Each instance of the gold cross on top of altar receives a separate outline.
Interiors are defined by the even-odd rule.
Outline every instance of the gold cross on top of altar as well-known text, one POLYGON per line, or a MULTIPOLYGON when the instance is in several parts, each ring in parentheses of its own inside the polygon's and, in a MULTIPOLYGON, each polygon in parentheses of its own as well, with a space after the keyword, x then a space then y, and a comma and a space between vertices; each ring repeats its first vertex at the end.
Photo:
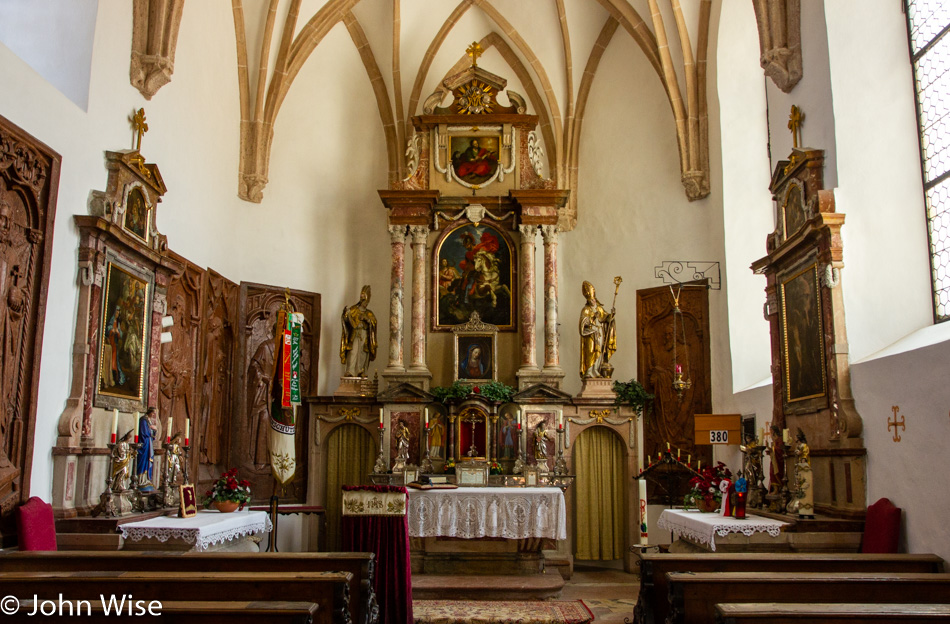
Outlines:
POLYGON ((136 133, 136 151, 140 151, 141 145, 142 135, 148 131, 148 126, 146 122, 146 118, 144 108, 141 108, 136 111, 131 120, 133 128, 136 133))
POLYGON ((793 137, 793 148, 797 148, 800 146, 801 134, 801 129, 805 116, 799 107, 792 105, 788 124, 788 128, 791 132, 793 137))
POLYGON ((477 59, 482 55, 484 51, 478 42, 474 42, 466 49, 466 53, 472 60, 472 66, 475 67, 477 66, 477 59))

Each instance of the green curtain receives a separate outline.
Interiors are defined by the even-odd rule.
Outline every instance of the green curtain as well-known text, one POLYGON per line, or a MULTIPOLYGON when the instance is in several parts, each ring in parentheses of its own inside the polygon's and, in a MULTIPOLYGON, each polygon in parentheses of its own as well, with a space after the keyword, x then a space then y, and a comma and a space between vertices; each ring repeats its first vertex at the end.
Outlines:
POLYGON ((326 525, 327 535, 326 544, 329 551, 340 551, 342 543, 340 530, 342 509, 342 485, 369 485, 368 475, 372 472, 378 450, 371 434, 364 428, 355 424, 344 424, 333 430, 329 435, 326 444, 327 474, 326 491, 326 525))
POLYGON ((575 440, 572 457, 574 469, 577 477, 573 486, 575 501, 575 558, 583 560, 613 560, 623 557, 624 543, 624 495, 623 491, 625 460, 624 441, 613 431, 605 427, 593 426, 583 431, 575 440))

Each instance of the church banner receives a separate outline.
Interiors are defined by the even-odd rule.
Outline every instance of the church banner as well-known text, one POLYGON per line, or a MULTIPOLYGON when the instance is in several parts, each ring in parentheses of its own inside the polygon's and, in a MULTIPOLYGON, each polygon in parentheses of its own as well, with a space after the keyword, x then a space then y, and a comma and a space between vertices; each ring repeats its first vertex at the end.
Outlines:
POLYGON ((296 409, 300 402, 299 376, 300 372, 300 337, 303 315, 283 309, 279 311, 276 331, 275 370, 268 446, 272 469, 275 479, 283 485, 294 477, 296 466, 295 440, 296 426, 296 409))

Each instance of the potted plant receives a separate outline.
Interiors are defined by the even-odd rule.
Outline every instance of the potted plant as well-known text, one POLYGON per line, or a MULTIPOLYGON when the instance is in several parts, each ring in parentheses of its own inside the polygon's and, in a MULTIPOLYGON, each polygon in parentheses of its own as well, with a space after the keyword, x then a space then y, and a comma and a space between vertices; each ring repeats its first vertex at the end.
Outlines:
POLYGON ((648 393, 642 384, 634 378, 627 382, 615 381, 612 387, 616 395, 616 405, 629 405, 639 417, 649 412, 655 395, 648 393))
POLYGON ((689 482, 691 489, 684 497, 684 509, 695 508, 702 512, 712 512, 719 508, 723 494, 720 489, 720 484, 723 479, 732 479, 732 473, 721 461, 714 466, 708 466, 702 469, 698 476, 694 476, 689 482))
POLYGON ((211 506, 223 513, 233 512, 237 509, 242 509, 251 500, 250 482, 246 480, 238 480, 236 467, 224 472, 206 493, 203 502, 205 506, 211 506))

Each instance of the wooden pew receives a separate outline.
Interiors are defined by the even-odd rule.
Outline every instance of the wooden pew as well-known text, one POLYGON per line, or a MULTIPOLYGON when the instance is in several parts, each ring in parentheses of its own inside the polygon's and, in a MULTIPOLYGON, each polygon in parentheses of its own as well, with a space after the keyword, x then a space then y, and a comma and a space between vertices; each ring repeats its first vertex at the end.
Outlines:
POLYGON ((316 624, 352 624, 349 608, 349 588, 353 575, 345 572, 238 572, 220 570, 213 573, 203 572, 167 572, 145 571, 103 572, 0 572, 0 594, 25 599, 36 599, 98 600, 101 595, 130 596, 137 601, 215 602, 246 601, 300 601, 317 603, 319 607, 315 620, 316 624))
POLYGON ((950 574, 936 573, 895 574, 790 572, 676 572, 668 574, 670 607, 667 622, 671 624, 715 624, 715 605, 721 603, 759 603, 763 602, 794 603, 870 603, 921 604, 950 603, 950 574))
MULTIPOLYGON (((319 606, 309 602, 203 602, 193 601, 187 602, 167 601, 149 611, 147 606, 142 607, 143 611, 133 606, 131 620, 140 617, 145 621, 158 624, 233 624, 237 622, 244 624, 312 624, 319 606)), ((19 610, 14 614, 2 616, 4 622, 14 624, 29 624, 59 617, 66 619, 80 618, 83 623, 98 624, 109 624, 129 617, 127 607, 118 618, 112 605, 105 605, 99 600, 61 602, 57 600, 40 602, 39 606, 31 600, 21 602, 19 610), (111 608, 107 614, 105 606, 111 608)))
POLYGON ((638 624, 657 624, 665 622, 668 610, 668 587, 666 579, 666 573, 691 571, 700 572, 859 572, 882 573, 936 573, 944 571, 944 562, 939 556, 932 554, 869 554, 847 553, 682 553, 672 554, 642 553, 639 560, 641 583, 638 601, 634 611, 633 621, 638 624))
POLYGON ((894 604, 790 604, 768 603, 730 603, 716 605, 716 624, 803 624, 817 622, 832 624, 839 622, 853 624, 917 623, 928 623, 933 624, 950 622, 950 605, 894 604))
POLYGON ((168 572, 180 571, 203 572, 228 571, 259 572, 348 572, 353 575, 349 593, 351 618, 355 624, 377 624, 378 608, 373 587, 375 557, 374 553, 261 553, 121 551, 60 551, 26 552, 13 551, 0 555, 0 572, 63 571, 122 571, 145 570, 168 572))

